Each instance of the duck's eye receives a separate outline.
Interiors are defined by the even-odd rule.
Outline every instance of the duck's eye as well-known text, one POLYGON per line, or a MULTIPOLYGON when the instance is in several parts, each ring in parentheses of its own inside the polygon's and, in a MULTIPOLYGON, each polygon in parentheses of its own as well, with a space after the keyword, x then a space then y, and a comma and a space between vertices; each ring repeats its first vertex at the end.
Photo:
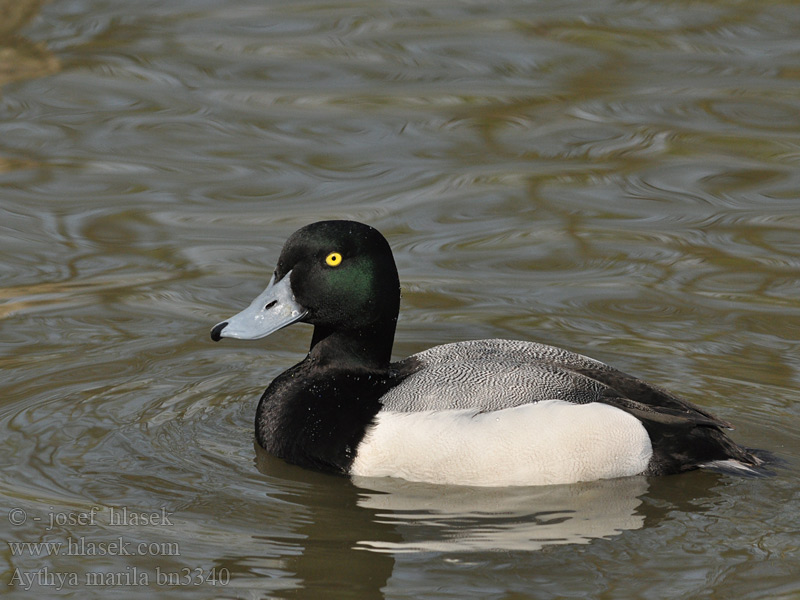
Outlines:
POLYGON ((328 266, 332 267, 336 267, 340 265, 342 261, 342 255, 337 252, 332 252, 326 257, 325 261, 328 266))

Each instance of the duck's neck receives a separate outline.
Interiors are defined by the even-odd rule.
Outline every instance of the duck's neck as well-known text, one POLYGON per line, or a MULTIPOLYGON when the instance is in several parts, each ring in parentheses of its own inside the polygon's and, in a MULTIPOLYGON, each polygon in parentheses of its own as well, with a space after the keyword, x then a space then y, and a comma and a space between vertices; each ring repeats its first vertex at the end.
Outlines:
POLYGON ((396 318, 388 322, 376 323, 363 328, 354 329, 330 328, 320 325, 315 326, 308 358, 318 365, 333 365, 345 367, 359 366, 369 369, 385 369, 389 366, 396 324, 396 318))

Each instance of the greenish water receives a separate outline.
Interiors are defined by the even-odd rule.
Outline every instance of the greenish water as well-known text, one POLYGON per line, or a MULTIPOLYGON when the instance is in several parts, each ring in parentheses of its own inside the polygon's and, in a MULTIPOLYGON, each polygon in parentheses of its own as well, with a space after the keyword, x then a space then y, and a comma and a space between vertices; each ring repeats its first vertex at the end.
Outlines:
POLYGON ((53 0, 49 2, 0 1, 0 302, 0 457, 0 522, 4 593, 16 598, 431 598, 800 598, 800 404, 800 12, 794 2, 675 1, 334 2, 53 0), (252 423, 257 397, 270 379, 305 355, 311 329, 298 325, 257 343, 210 342, 209 327, 242 307, 264 286, 284 239, 299 226, 323 218, 350 218, 372 223, 389 237, 400 271, 404 294, 395 353, 398 358, 439 343, 485 337, 531 339, 580 351, 668 388, 737 424, 736 441, 773 451, 787 463, 770 479, 742 479, 705 472, 554 487, 487 490, 329 477, 286 465, 254 449, 252 423))

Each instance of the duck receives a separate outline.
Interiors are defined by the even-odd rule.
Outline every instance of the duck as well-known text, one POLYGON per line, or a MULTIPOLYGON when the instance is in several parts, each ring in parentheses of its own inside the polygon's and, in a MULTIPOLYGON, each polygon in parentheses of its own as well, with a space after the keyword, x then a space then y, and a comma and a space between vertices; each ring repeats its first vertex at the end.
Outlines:
POLYGON ((709 412, 665 390, 584 355, 532 341, 497 339, 472 340, 438 345, 398 361, 392 361, 392 350, 400 306, 401 288, 392 249, 384 236, 372 226, 349 220, 326 220, 305 225, 286 240, 266 289, 244 310, 211 328, 211 339, 257 340, 299 321, 314 326, 309 351, 305 358, 273 379, 260 398, 255 415, 255 440, 266 452, 301 467, 361 478, 388 477, 433 484, 479 486, 528 486, 564 484, 632 476, 670 475, 703 468, 746 475, 763 474, 766 460, 759 452, 736 444, 724 431, 733 427, 709 412))

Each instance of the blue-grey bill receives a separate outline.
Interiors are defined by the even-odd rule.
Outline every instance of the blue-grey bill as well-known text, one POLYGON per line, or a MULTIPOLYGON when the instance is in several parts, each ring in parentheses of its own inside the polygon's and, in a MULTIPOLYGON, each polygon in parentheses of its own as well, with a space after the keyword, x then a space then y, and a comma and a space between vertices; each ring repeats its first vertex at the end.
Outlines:
POLYGON ((211 331, 212 340, 218 341, 223 337, 229 338, 251 340, 262 338, 301 319, 307 314, 307 310, 296 301, 291 288, 289 271, 280 281, 275 282, 274 274, 266 289, 260 295, 256 297, 248 307, 234 316, 214 326, 211 331))

